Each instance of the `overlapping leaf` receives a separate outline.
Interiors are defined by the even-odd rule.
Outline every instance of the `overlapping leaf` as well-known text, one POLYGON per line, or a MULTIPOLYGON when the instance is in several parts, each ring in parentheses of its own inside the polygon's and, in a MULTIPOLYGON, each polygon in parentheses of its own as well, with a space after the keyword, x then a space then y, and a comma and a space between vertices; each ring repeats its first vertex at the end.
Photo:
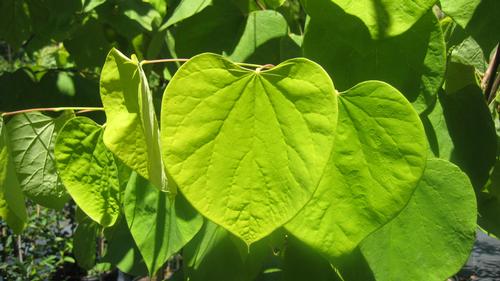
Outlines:
POLYGON ((339 122, 336 130, 335 143, 324 175, 312 199, 286 227, 292 234, 332 260, 349 253, 368 235, 391 220, 408 202, 424 170, 427 151, 427 143, 423 126, 417 114, 401 93, 383 82, 370 81, 358 85, 339 95, 339 122))
POLYGON ((468 178, 458 167, 444 160, 434 159, 428 161, 424 175, 410 201, 403 211, 392 221, 368 237, 361 245, 361 249, 378 281, 393 280, 418 280, 441 281, 458 272, 468 258, 474 242, 476 229, 476 205, 474 191, 468 178))
POLYGON ((406 31, 416 23, 434 4, 437 0, 379 0, 375 1, 371 0, 359 0, 355 1, 345 0, 304 0, 308 14, 314 18, 328 16, 332 16, 325 13, 325 7, 334 3, 336 5, 341 8, 346 12, 359 18, 367 27, 372 37, 379 38, 398 35, 406 31))
POLYGON ((420 19, 414 26, 404 33, 395 37, 377 40, 371 38, 365 26, 356 17, 346 14, 333 4, 324 8, 324 15, 320 17, 313 17, 307 27, 303 47, 305 56, 312 59, 325 67, 333 78, 337 88, 345 90, 361 82, 374 79, 383 81, 392 85, 402 92, 407 99, 411 101, 420 113, 435 101, 435 95, 441 86, 445 71, 446 58, 445 53, 445 46, 441 29, 433 13, 429 12, 420 19))
POLYGON ((24 229, 27 219, 27 214, 23 195, 16 175, 15 166, 12 158, 8 134, 3 122, 3 118, 0 116, 0 218, 5 221, 10 228, 16 233, 20 233, 24 229))
POLYGON ((219 56, 211 54, 203 54, 193 58, 181 67, 167 87, 162 104, 162 140, 165 163, 169 171, 188 200, 204 215, 250 244, 264 237, 293 217, 311 197, 316 188, 331 150, 337 117, 337 103, 332 82, 326 73, 320 66, 305 59, 291 59, 267 71, 253 71, 242 68, 219 56))
POLYGON ((64 113, 59 117, 55 119, 37 112, 29 112, 31 113, 19 114, 12 118, 7 125, 11 143, 12 156, 16 167, 16 171, 23 191, 26 195, 39 204, 50 208, 61 209, 69 198, 62 184, 56 169, 54 155, 54 148, 58 132, 63 126, 65 122, 74 116, 72 113, 64 113))
POLYGON ((67 122, 64 126, 57 139, 55 147, 55 152, 56 166, 58 170, 62 181, 68 192, 79 207, 91 218, 103 226, 112 226, 116 221, 120 212, 120 186, 118 176, 118 170, 111 152, 107 150, 102 140, 103 128, 91 120, 84 117, 77 117, 67 122))
POLYGON ((124 197, 124 213, 133 238, 139 249, 151 275, 155 274, 171 256, 181 249, 201 228, 203 220, 186 201, 181 195, 176 196, 172 202, 166 193, 159 191, 146 180, 135 173, 133 173, 129 181, 124 197), (148 229, 144 229, 145 224, 149 226, 148 229))
POLYGON ((118 158, 142 176, 150 181, 153 185, 162 190, 167 190, 167 179, 163 163, 161 158, 159 138, 159 129, 155 114, 151 96, 146 77, 136 61, 132 61, 113 48, 109 53, 102 71, 100 83, 101 97, 108 121, 104 133, 104 143, 118 158))

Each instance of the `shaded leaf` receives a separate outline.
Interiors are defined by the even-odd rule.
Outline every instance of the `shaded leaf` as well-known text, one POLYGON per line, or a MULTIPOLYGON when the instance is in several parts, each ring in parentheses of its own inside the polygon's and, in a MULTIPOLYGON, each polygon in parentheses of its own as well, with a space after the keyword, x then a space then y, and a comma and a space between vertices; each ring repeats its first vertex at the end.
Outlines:
POLYGON ((0 39, 4 40, 15 50, 21 47, 23 42, 28 39, 31 31, 30 20, 27 8, 24 1, 18 0, 2 0, 0 4, 0 26, 3 26, 0 30, 0 39))
POLYGON ((346 14, 333 4, 325 7, 325 15, 321 17, 313 17, 307 27, 303 47, 305 56, 323 65, 334 79, 335 85, 341 90, 347 89, 361 82, 374 79, 384 81, 399 89, 420 113, 430 105, 434 103, 437 92, 441 86, 445 71, 446 60, 443 36, 439 23, 432 12, 426 13, 414 26, 404 33, 395 37, 377 40, 371 39, 365 26, 356 18, 346 14))
POLYGON ((24 199, 16 174, 15 167, 11 154, 9 140, 6 129, 3 122, 3 118, 0 116, 0 218, 5 221, 10 228, 16 233, 18 234, 22 232, 26 224, 27 218, 27 214, 24 199))
POLYGON ((193 58, 179 69, 165 90, 162 107, 162 142, 165 162, 168 170, 183 193, 198 211, 245 241, 248 245, 268 235, 295 215, 311 197, 316 188, 331 149, 337 116, 337 103, 332 82, 324 70, 318 65, 306 59, 291 59, 267 71, 253 71, 242 68, 219 56, 211 54, 203 54, 193 58))
POLYGON ((124 197, 124 213, 133 238, 136 243, 149 270, 150 275, 154 275, 172 255, 179 251, 183 246, 189 242, 200 229, 204 221, 180 194, 176 196, 174 202, 170 201, 168 194, 159 191, 146 180, 133 172, 129 181, 124 197), (150 226, 148 230, 143 229, 145 225, 150 226))
POLYGON ((160 27, 160 30, 163 30, 192 16, 200 12, 208 6, 212 4, 212 0, 182 0, 176 8, 172 15, 167 21, 167 22, 160 27))
POLYGON ((288 35, 288 26, 286 20, 280 13, 269 10, 265 10, 263 11, 256 11, 249 14, 247 20, 243 33, 233 52, 229 57, 233 61, 241 62, 246 61, 254 63, 260 63, 267 64, 280 62, 280 46, 281 38, 288 35))
MULTIPOLYGON (((97 237, 99 229, 99 225, 97 224, 91 219, 84 214, 80 214, 80 219, 73 235, 73 253, 77 262, 79 266, 87 270, 92 269, 95 265, 96 261, 97 237)), ((77 209, 76 213, 84 213, 79 209, 77 209)))

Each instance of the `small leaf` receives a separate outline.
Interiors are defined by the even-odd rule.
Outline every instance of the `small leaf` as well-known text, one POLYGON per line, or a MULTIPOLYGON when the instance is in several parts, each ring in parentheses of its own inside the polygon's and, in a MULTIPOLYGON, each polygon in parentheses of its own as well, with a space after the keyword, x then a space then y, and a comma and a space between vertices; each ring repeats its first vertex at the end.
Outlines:
POLYGON ((208 6, 212 4, 212 0, 182 0, 176 8, 172 15, 167 21, 167 22, 160 27, 160 30, 163 30, 192 16, 200 12, 208 6))
POLYGON ((179 69, 165 90, 162 107, 162 142, 165 162, 168 170, 188 200, 202 214, 241 238, 249 245, 268 235, 295 215, 311 197, 316 188, 332 146, 337 116, 337 103, 332 82, 324 70, 318 65, 306 59, 291 59, 267 71, 253 71, 242 68, 215 54, 203 54, 193 58, 179 69))
MULTIPOLYGON (((149 180, 153 185, 162 190, 167 190, 167 179, 161 156, 159 139, 160 135, 151 95, 144 72, 135 62, 127 58, 116 49, 112 49, 108 55, 101 74, 100 86, 102 103, 106 112, 107 124, 104 133, 104 143, 121 161, 145 178, 149 180)), ((171 188, 170 192, 175 193, 171 188)))
POLYGON ((101 127, 90 119, 83 117, 77 117, 68 121, 60 132, 56 142, 55 149, 56 166, 60 175, 62 181, 68 192, 78 206, 92 219, 105 227, 113 225, 116 221, 120 212, 120 187, 118 177, 118 169, 113 158, 113 154, 107 150, 102 140, 103 131, 101 127))
POLYGON ((189 242, 200 229, 204 221, 180 194, 176 196, 174 201, 170 201, 168 194, 159 191, 146 180, 133 172, 129 181, 124 197, 124 211, 126 219, 132 235, 140 251, 152 277, 167 261, 171 256, 177 252, 188 242, 189 242), (149 226, 146 232, 144 228, 145 224, 149 226))
POLYGON ((311 201, 285 227, 295 236, 325 256, 331 261, 354 250, 365 237, 391 220, 404 208, 413 193, 425 167, 427 151, 427 143, 423 126, 417 114, 405 98, 395 89, 387 84, 377 81, 367 81, 339 95, 339 120, 336 132, 335 143, 323 177, 311 201))
POLYGON ((456 166, 444 160, 430 159, 427 163, 425 173, 409 203, 395 219, 365 239, 361 245, 361 249, 378 281, 391 280, 418 280, 441 281, 456 273, 468 259, 475 240, 476 226, 476 203, 473 188, 467 176, 456 166))
POLYGON ((27 218, 27 214, 23 195, 16 175, 14 163, 11 154, 9 140, 6 129, 3 122, 3 118, 0 116, 0 216, 14 232, 18 234, 21 233, 26 225, 27 218))
POLYGON ((74 117, 74 114, 69 112, 64 113, 55 119, 49 117, 38 112, 31 112, 14 116, 7 125, 7 127, 11 141, 12 156, 14 160, 18 177, 23 191, 30 199, 43 206, 56 209, 61 209, 69 198, 56 170, 54 155, 54 148, 57 136, 59 131, 63 126, 65 122, 74 117))

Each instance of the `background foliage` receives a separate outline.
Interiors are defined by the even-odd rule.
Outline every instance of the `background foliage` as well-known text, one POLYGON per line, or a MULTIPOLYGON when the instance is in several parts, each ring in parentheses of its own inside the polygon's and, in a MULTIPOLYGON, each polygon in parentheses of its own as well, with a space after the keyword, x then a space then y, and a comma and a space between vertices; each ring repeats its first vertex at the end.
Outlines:
MULTIPOLYGON (((201 280, 303 280, 315 275, 315 280, 336 280, 340 274, 346 280, 424 280, 441 280, 459 271, 471 248, 476 215, 478 226, 493 236, 500 236, 500 178, 499 59, 500 1, 492 0, 349 1, 335 0, 49 0, 2 0, 0 7, 0 112, 46 107, 106 107, 106 116, 100 111, 77 113, 91 118, 76 117, 73 111, 4 115, 2 121, 0 184, 1 245, 0 275, 7 280, 44 280, 96 274, 116 268, 139 277, 158 271, 157 278, 201 280), (138 61, 165 58, 190 58, 204 52, 216 53, 236 62, 277 65, 287 59, 304 56, 320 64, 328 73, 340 95, 337 131, 342 141, 331 153, 341 159, 332 166, 311 203, 322 210, 298 213, 297 219, 250 246, 250 255, 231 227, 239 221, 215 221, 229 230, 202 218, 188 203, 194 194, 188 192, 188 175, 175 202, 153 186, 175 193, 178 188, 168 175, 153 168, 163 164, 157 144, 144 155, 119 144, 123 142, 154 143, 154 135, 142 134, 144 127, 122 131, 121 123, 147 119, 151 128, 178 126, 161 122, 171 117, 161 110, 164 89, 169 85, 173 99, 187 86, 170 81, 182 63, 140 65, 140 75, 134 76, 138 61), (77 160, 67 156, 77 149, 82 159, 94 158, 106 164, 93 171, 106 195, 93 193, 94 181, 81 183, 86 174, 77 160), (154 108, 157 116, 122 115, 124 108, 112 107, 124 99, 123 92, 154 108), (10 186, 20 186, 28 204, 27 213, 9 212, 2 202, 8 201, 13 192, 10 186), (145 233, 138 221, 165 226, 169 235, 145 233), (91 151, 93 142, 75 146, 74 140, 91 135, 99 147, 91 151), (397 170, 399 183, 391 183, 385 175, 397 170), (337 228, 308 228, 303 225, 325 225, 334 221, 337 228), (421 241, 405 252, 409 240, 421 241), (422 260, 412 260, 416 251, 423 252, 422 260), (27 226, 11 222, 27 217, 27 226), (392 223, 386 222, 409 203, 392 223), (386 198, 370 197, 391 190, 386 198), (156 241, 164 247, 150 247, 149 241, 156 241), (113 70, 128 64, 118 76, 113 70), (65 123, 64 138, 56 138, 65 123), (438 236, 440 242, 424 250, 438 236), (139 97, 152 97, 145 103, 139 97), (357 209, 352 205, 374 207, 357 209)), ((212 220, 212 205, 195 208, 212 220)), ((306 80, 320 71, 308 69, 301 77, 306 80)), ((199 80, 191 80, 191 88, 199 87, 199 80)), ((330 81, 317 75, 313 82, 330 81)), ((213 87, 212 79, 207 79, 205 88, 213 87)), ((184 178, 174 171, 176 181, 184 178)))

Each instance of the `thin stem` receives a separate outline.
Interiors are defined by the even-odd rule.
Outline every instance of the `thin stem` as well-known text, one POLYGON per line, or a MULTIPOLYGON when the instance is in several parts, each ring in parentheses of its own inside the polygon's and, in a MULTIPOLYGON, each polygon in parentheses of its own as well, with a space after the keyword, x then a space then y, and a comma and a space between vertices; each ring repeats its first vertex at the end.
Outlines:
POLYGON ((161 63, 180 62, 186 62, 190 59, 180 58, 176 58, 178 59, 171 58, 173 59, 166 59, 148 60, 144 60, 140 62, 140 65, 152 64, 161 63))
POLYGON ((497 47, 496 51, 491 60, 487 70, 484 76, 481 84, 484 89, 485 94, 487 100, 490 100, 491 96, 495 94, 492 90, 496 74, 500 61, 500 46, 497 45, 497 47))
POLYGON ((52 108, 37 108, 27 109, 9 112, 3 112, 1 115, 2 117, 7 116, 37 111, 53 111, 55 112, 67 110, 79 110, 78 114, 79 113, 94 111, 102 111, 105 109, 101 107, 54 107, 52 108))

